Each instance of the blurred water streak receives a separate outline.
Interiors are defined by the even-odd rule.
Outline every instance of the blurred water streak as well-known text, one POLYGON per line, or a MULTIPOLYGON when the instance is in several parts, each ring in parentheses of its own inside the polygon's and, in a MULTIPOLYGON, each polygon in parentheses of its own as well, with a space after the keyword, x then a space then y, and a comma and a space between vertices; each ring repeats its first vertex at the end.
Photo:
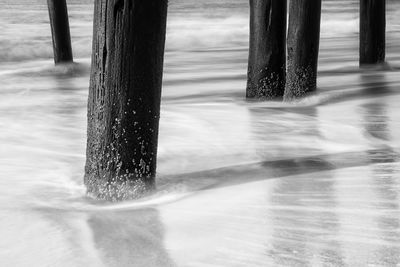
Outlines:
POLYGON ((400 3, 394 0, 388 1, 387 66, 363 71, 358 69, 358 1, 323 0, 319 85, 319 93, 294 103, 264 102, 248 102, 244 100, 246 78, 248 34, 248 4, 246 0, 170 0, 160 135, 158 191, 150 199, 116 204, 100 203, 86 197, 82 181, 85 156, 86 128, 86 107, 91 47, 93 0, 68 0, 72 38, 76 64, 54 67, 46 2, 39 0, 0 0, 3 7, 0 11, 0 147, 0 262, 2 266, 336 266, 395 266, 400 264, 399 150, 400 138, 400 45, 400 3))

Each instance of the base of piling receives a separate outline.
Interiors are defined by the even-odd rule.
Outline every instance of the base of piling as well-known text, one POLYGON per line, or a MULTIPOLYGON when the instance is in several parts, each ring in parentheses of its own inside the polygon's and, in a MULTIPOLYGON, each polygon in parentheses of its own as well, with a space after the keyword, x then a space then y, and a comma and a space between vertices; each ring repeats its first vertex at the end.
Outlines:
POLYGON ((95 199, 109 201, 113 202, 136 199, 145 197, 151 192, 155 190, 154 178, 150 179, 135 179, 125 180, 114 179, 114 181, 103 180, 93 176, 85 176, 85 184, 87 188, 87 195, 95 199))
POLYGON ((248 73, 248 78, 246 92, 246 98, 249 99, 268 100, 272 100, 283 97, 285 86, 285 70, 278 72, 268 72, 267 68, 264 71, 260 71, 257 73, 253 73, 250 69, 248 73))
POLYGON ((309 67, 304 69, 297 69, 297 71, 293 71, 288 73, 286 83, 286 90, 284 96, 284 101, 290 101, 299 98, 304 97, 311 93, 315 92, 317 88, 317 82, 316 84, 317 75, 313 67, 309 67))

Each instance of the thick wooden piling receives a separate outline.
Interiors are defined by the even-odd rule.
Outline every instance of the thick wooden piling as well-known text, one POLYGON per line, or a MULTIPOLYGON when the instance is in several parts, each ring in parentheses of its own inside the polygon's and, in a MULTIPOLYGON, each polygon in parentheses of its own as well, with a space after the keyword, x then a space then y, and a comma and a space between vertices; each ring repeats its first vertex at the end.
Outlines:
POLYGON ((288 59, 287 64, 287 72, 286 85, 284 99, 287 100, 303 96, 307 93, 316 90, 317 80, 317 71, 320 35, 321 4, 321 0, 291 0, 289 10, 289 22, 287 44, 288 59))
POLYGON ((250 35, 248 67, 248 76, 246 92, 246 98, 270 99, 283 96, 285 84, 286 62, 286 27, 287 7, 286 0, 250 0, 250 35))
POLYGON ((56 64, 66 62, 73 62, 73 57, 71 43, 69 23, 67 7, 66 0, 47 0, 49 13, 52 36, 53 47, 54 55, 54 60, 56 64))
POLYGON ((88 106, 87 157, 85 171, 85 182, 89 194, 101 199, 114 200, 130 199, 138 197, 148 190, 154 188, 155 182, 158 133, 160 112, 161 85, 162 79, 167 9, 167 0, 96 0, 95 5, 92 62, 88 106))
POLYGON ((363 65, 383 63, 385 60, 385 42, 386 20, 386 0, 360 0, 360 37, 359 62, 361 66, 363 65))

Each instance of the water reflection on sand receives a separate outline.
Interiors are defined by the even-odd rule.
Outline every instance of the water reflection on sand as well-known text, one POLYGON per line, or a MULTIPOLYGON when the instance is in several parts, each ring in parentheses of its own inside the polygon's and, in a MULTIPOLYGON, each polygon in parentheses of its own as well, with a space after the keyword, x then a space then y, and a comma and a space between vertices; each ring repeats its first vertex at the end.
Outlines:
MULTIPOLYGON (((396 181, 399 177, 398 144, 391 136, 391 131, 398 131, 398 96, 388 96, 346 102, 336 106, 325 106, 295 110, 296 115, 305 116, 284 120, 279 111, 249 108, 250 128, 257 143, 254 153, 263 159, 268 159, 269 150, 279 157, 287 153, 295 156, 290 160, 279 160, 241 168, 241 172, 232 172, 222 168, 212 174, 204 173, 206 177, 215 176, 227 180, 236 180, 232 185, 197 193, 189 199, 160 207, 166 231, 166 248, 178 263, 193 266, 206 263, 223 266, 364 266, 369 264, 392 266, 400 263, 399 250, 400 239, 398 194, 400 187, 396 181), (298 128, 291 128, 295 137, 303 140, 295 147, 288 146, 293 133, 282 129, 282 125, 297 122, 298 128), (277 128, 267 121, 281 121, 277 128), (187 233, 196 233, 194 237, 198 242, 189 242, 193 235, 187 233), (335 134, 328 133, 327 129, 338 129, 335 134), (274 171, 277 162, 282 168, 274 171), (337 142, 337 146, 331 146, 328 142, 337 142), (343 139, 340 133, 347 134, 343 139), (193 255, 187 252, 198 251, 193 255), (249 179, 256 182, 246 183, 249 179), (353 153, 346 152, 346 147, 353 153), (181 245, 190 243, 189 247, 181 245)), ((385 90, 385 84, 381 82, 381 87, 374 90, 385 90)), ((201 180, 201 174, 197 173, 196 177, 201 180)), ((373 90, 366 85, 366 90, 373 90)))
POLYGON ((93 0, 69 2, 74 49, 78 64, 54 68, 52 58, 46 7, 44 1, 6 0, 7 6, 1 11, 3 45, 0 51, 0 129, 0 263, 4 266, 295 266, 395 266, 400 264, 400 163, 400 111, 399 76, 400 56, 398 18, 399 3, 390 0, 388 14, 388 65, 365 70, 358 69, 357 1, 324 0, 318 93, 294 103, 268 102, 248 102, 244 99, 247 63, 248 0, 171 0, 166 50, 158 165, 158 190, 151 199, 113 204, 100 202, 86 197, 83 182, 86 135, 86 111, 91 45, 93 0))
MULTIPOLYGON (((76 266, 198 266, 202 265, 233 266, 332 266, 396 265, 400 263, 399 156, 399 95, 395 94, 385 75, 378 73, 358 76, 363 97, 319 105, 301 103, 292 106, 269 103, 247 103, 227 95, 213 103, 208 103, 200 96, 183 100, 166 99, 164 104, 160 148, 159 197, 140 205, 136 201, 112 205, 98 203, 83 197, 82 174, 84 159, 84 137, 85 89, 80 77, 70 77, 63 74, 44 78, 49 84, 39 80, 44 89, 30 89, 29 93, 18 96, 20 101, 32 104, 31 108, 13 107, 20 116, 8 121, 11 128, 1 136, 10 140, 3 149, 11 153, 1 159, 4 166, 23 160, 27 163, 21 164, 30 179, 12 172, 13 166, 1 169, 9 175, 2 182, 8 184, 11 178, 16 186, 13 190, 2 187, 3 209, 10 221, 0 220, 1 227, 9 229, 9 235, 3 245, 12 243, 11 238, 26 221, 36 222, 29 229, 19 233, 24 240, 24 246, 13 244, 14 250, 4 249, 9 255, 16 255, 39 240, 43 247, 55 247, 52 257, 48 258, 34 249, 18 262, 55 263, 62 267, 71 258, 76 266), (30 119, 35 120, 30 132, 32 139, 22 139, 26 135, 16 134, 13 128, 30 119), (49 105, 36 105, 34 100, 46 95, 49 105), (4 205, 9 199, 17 199, 6 210, 4 205), (52 94, 48 91, 53 85, 59 89, 52 94), (54 170, 44 166, 52 161, 54 170), (378 95, 374 90, 387 91, 378 95), (63 175, 55 178, 55 172, 63 175), (25 154, 17 152, 24 148, 25 154)), ((5 257, 6 262, 15 263, 17 259, 5 257)))

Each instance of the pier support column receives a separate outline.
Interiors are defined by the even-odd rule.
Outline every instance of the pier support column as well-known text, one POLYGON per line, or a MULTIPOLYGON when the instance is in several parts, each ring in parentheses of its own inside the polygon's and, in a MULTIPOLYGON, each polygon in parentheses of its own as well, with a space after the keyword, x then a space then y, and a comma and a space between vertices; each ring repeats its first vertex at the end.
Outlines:
POLYGON ((286 86, 285 90, 284 99, 287 100, 304 96, 305 94, 316 90, 317 80, 317 70, 319 49, 320 33, 321 5, 321 0, 291 0, 289 10, 289 22, 287 44, 287 49, 288 53, 286 86))
POLYGON ((286 61, 286 27, 287 7, 286 0, 250 0, 250 38, 248 68, 248 76, 246 94, 247 98, 269 99, 283 96, 285 83, 286 61))
POLYGON ((71 45, 71 41, 69 23, 67 7, 66 0, 47 0, 49 13, 52 36, 53 47, 54 55, 54 60, 56 64, 66 62, 73 62, 73 57, 71 45))
POLYGON ((360 44, 359 57, 360 66, 364 65, 373 64, 383 63, 385 60, 385 42, 386 20, 386 0, 360 0, 360 44))
POLYGON ((114 201, 139 197, 148 190, 153 188, 155 184, 158 132, 159 126, 161 89, 167 12, 167 0, 96 0, 95 4, 92 64, 89 93, 88 111, 87 154, 85 173, 85 182, 89 194, 101 199, 105 199, 114 201))

